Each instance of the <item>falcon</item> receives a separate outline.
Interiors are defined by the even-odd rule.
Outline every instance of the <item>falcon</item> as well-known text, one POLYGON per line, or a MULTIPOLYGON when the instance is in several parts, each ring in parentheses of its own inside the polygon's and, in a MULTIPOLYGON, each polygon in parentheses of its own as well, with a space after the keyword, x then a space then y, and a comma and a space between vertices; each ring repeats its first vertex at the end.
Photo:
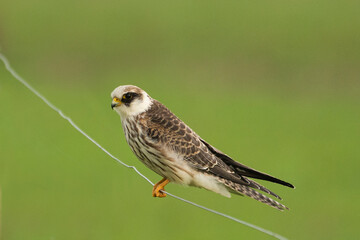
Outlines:
POLYGON ((293 188, 293 185, 289 183, 241 164, 208 143, 204 140, 160 102, 152 98, 141 88, 131 85, 124 85, 116 88, 111 94, 112 101, 111 106, 120 116, 123 130, 128 144, 133 152, 140 161, 163 178, 153 186, 152 195, 156 197, 166 197, 164 188, 169 182, 206 189, 230 198, 230 193, 247 196, 281 210, 289 208, 258 191, 261 191, 281 200, 279 196, 250 178, 265 180, 293 188))

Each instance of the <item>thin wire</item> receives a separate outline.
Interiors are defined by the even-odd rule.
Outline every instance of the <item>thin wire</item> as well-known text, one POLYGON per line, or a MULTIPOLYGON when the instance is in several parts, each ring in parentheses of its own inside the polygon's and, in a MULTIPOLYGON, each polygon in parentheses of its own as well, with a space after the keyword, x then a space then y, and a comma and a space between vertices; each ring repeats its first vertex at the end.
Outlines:
MULTIPOLYGON (((11 73, 13 77, 24 85, 32 92, 41 99, 51 108, 58 113, 61 117, 69 122, 74 128, 88 139, 108 155, 122 165, 133 170, 152 185, 154 186, 154 183, 144 175, 134 166, 129 165, 123 162, 117 158, 109 152, 74 123, 71 118, 67 116, 58 108, 54 105, 35 89, 26 81, 20 76, 16 72, 11 66, 9 62, 5 56, 0 52, 0 58, 3 62, 7 70, 11 73)), ((189 204, 207 211, 229 219, 269 235, 281 240, 286 240, 288 239, 278 234, 244 221, 223 213, 217 211, 198 204, 182 198, 168 192, 163 191, 170 196, 174 198, 189 204)))

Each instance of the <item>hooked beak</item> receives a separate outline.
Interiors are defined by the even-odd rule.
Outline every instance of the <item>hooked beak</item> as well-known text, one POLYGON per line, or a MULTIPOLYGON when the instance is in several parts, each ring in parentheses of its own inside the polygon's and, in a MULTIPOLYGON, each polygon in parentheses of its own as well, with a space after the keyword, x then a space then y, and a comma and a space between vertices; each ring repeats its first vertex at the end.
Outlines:
POLYGON ((112 110, 113 108, 118 106, 121 105, 121 100, 115 97, 116 98, 113 98, 111 105, 112 110))

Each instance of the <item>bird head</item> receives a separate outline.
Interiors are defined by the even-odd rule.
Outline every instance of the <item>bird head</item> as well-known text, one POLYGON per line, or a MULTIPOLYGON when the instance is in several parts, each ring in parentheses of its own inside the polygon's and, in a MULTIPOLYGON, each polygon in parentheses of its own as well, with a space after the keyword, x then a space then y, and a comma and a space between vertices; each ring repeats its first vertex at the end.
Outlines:
POLYGON ((111 106, 115 111, 119 113, 121 117, 125 117, 134 116, 139 114, 145 111, 149 108, 152 103, 151 98, 145 91, 140 88, 136 86, 130 85, 123 85, 125 86, 120 86, 115 89, 111 94, 112 101, 111 106))

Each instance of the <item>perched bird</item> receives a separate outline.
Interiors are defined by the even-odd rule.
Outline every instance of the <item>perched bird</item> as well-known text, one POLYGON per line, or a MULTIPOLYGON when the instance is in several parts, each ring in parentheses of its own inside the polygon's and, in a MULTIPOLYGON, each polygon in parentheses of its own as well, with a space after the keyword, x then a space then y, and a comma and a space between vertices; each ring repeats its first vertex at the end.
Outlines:
POLYGON ((295 187, 289 183, 253 169, 235 161, 231 158, 205 141, 166 107, 158 101, 152 98, 143 90, 138 87, 131 85, 124 85, 116 88, 111 94, 112 101, 111 106, 120 116, 126 139, 134 154, 149 168, 164 178, 154 185, 152 192, 153 197, 164 197, 167 195, 162 191, 169 182, 204 188, 230 198, 230 192, 241 195, 245 195, 276 208, 280 210, 288 209, 286 206, 254 190, 259 190, 269 194, 279 199, 282 199, 277 195, 263 186, 248 178, 255 178, 269 181, 293 188, 295 187))

